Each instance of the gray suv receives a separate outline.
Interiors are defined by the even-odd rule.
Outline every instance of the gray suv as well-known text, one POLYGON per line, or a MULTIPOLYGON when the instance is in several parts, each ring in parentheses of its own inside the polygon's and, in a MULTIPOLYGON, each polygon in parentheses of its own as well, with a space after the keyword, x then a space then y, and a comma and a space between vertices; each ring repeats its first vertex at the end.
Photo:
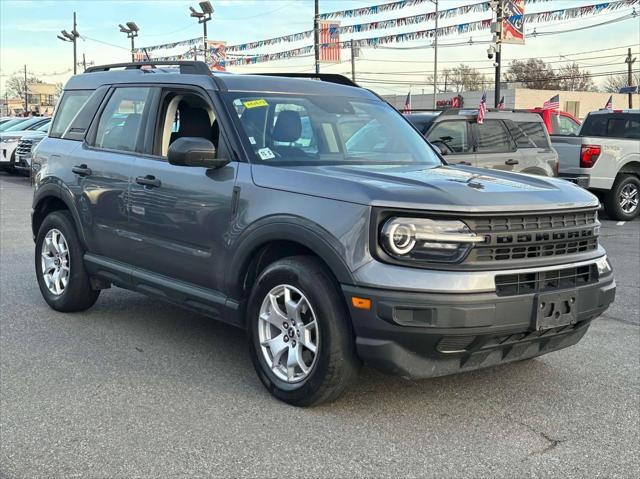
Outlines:
POLYGON ((519 111, 496 110, 492 109, 488 111, 482 124, 477 123, 477 112, 473 110, 451 109, 443 112, 431 111, 407 114, 407 118, 432 144, 437 147, 450 164, 459 164, 552 177, 558 176, 559 161, 557 152, 552 148, 550 138, 542 118, 538 114, 519 111))
POLYGON ((114 285, 149 295, 246 329, 250 353, 259 378, 274 396, 293 405, 307 406, 334 399, 348 386, 362 362, 398 375, 420 378, 449 374, 534 357, 575 344, 614 299, 615 284, 608 258, 598 242, 597 198, 566 181, 447 164, 405 118, 373 93, 338 75, 243 75, 211 73, 203 62, 180 62, 172 64, 127 64, 93 67, 67 82, 48 136, 38 146, 33 161, 39 164, 32 213, 36 275, 44 300, 57 311, 82 311, 94 305, 101 290, 114 285))

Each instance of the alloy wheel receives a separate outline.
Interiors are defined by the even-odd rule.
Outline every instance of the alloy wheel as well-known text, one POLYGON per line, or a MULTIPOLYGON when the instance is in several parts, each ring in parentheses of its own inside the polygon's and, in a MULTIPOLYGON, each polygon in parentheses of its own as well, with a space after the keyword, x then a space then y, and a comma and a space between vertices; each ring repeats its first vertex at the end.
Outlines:
POLYGON ((68 284, 70 276, 70 255, 67 242, 63 234, 57 229, 51 229, 46 234, 42 244, 41 255, 41 264, 42 276, 45 284, 50 293, 57 296, 61 295, 65 290, 68 284))
POLYGON ((623 211, 627 214, 631 214, 638 208, 639 202, 639 194, 638 187, 634 184, 631 183, 624 186, 620 193, 620 206, 623 211))
POLYGON ((308 377, 317 361, 319 342, 319 332, 315 313, 309 301, 301 291, 290 285, 283 285, 275 286, 265 297, 259 310, 258 337, 263 357, 274 375, 280 379, 289 383, 297 383, 308 377))

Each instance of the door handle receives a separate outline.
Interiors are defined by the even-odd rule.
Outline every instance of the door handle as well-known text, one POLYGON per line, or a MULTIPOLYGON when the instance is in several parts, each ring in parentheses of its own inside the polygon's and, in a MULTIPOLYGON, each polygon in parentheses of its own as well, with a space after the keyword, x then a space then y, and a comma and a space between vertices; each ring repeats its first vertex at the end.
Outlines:
POLYGON ((514 159, 509 159, 505 161, 505 165, 515 165, 519 164, 519 161, 514 159))
POLYGON ((80 176, 88 176, 92 174, 92 170, 85 164, 81 164, 81 165, 72 167, 72 172, 80 176))
POLYGON ((142 185, 150 187, 160 187, 162 182, 158 179, 151 175, 147 175, 145 176, 140 176, 136 178, 136 183, 142 185))

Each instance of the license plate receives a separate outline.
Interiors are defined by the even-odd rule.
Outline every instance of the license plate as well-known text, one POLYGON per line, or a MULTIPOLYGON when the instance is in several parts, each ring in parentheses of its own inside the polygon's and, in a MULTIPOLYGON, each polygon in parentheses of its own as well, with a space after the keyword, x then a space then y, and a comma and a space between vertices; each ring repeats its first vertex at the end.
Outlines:
POLYGON ((537 295, 536 302, 536 329, 543 330, 573 324, 577 321, 577 292, 547 293, 537 295))

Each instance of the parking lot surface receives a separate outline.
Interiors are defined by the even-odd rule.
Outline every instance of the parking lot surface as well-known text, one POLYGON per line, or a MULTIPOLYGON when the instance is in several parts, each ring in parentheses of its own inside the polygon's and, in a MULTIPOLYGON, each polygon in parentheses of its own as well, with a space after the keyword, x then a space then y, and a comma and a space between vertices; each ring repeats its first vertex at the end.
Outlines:
POLYGON ((616 302, 576 346, 529 361, 437 379, 410 381, 363 369, 357 383, 337 402, 312 409, 297 409, 273 399, 261 385, 251 365, 243 331, 116 287, 103 292, 95 307, 83 313, 61 314, 49 309, 41 297, 33 272, 33 245, 29 220, 31 189, 26 178, 0 175, 0 477, 15 478, 55 477, 418 477, 638 477, 640 470, 640 220, 624 224, 603 220, 602 239, 614 266, 618 286, 616 302))

